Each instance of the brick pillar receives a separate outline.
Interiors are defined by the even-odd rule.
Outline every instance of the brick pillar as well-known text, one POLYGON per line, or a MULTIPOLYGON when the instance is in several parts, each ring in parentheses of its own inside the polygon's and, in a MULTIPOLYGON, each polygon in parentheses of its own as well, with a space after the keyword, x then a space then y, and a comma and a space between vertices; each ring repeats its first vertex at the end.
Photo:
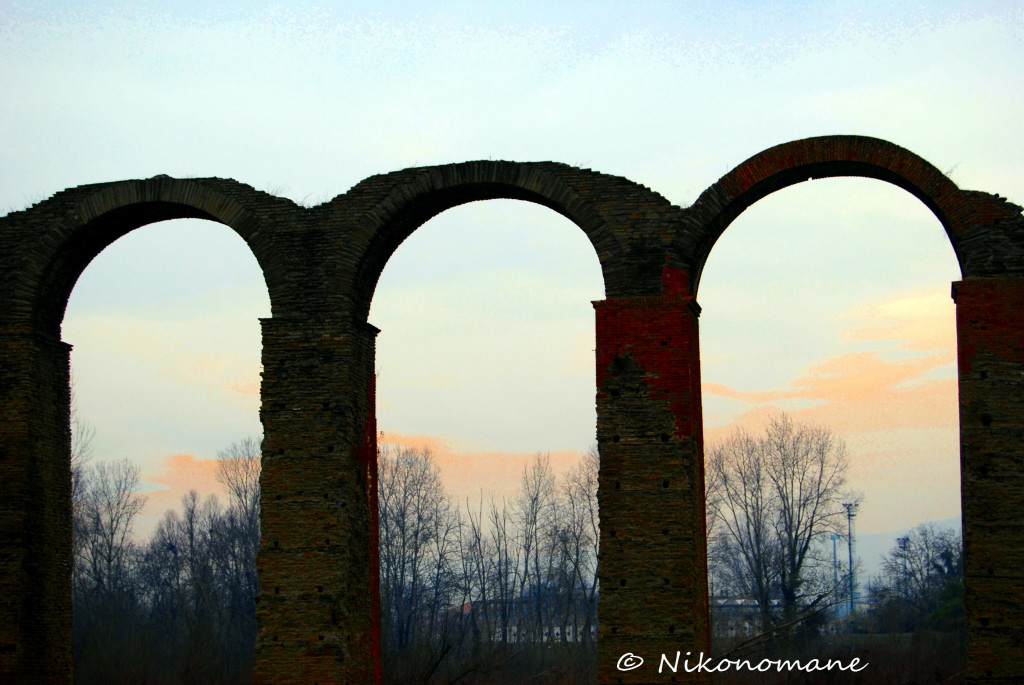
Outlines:
POLYGON ((375 654, 373 589, 377 571, 371 564, 370 485, 376 481, 375 450, 368 454, 367 430, 373 430, 372 388, 375 328, 345 320, 263 319, 263 373, 261 417, 264 427, 261 491, 260 589, 257 604, 258 633, 253 681, 260 683, 373 683, 379 676, 379 654, 375 654))
POLYGON ((0 542, 0 682, 35 683, 69 683, 71 679, 71 507, 70 496, 69 345, 37 334, 4 334, 0 338, 0 542))
POLYGON ((1024 683, 1024 277, 968 278, 952 285, 957 314, 962 506, 965 561, 965 587, 968 683, 1024 683))
POLYGON ((691 297, 672 295, 596 301, 596 332, 598 440, 600 455, 600 582, 598 671, 600 683, 671 683, 671 672, 657 673, 662 653, 672 662, 677 651, 682 652, 676 682, 699 682, 693 674, 684 673, 683 661, 691 651, 691 665, 699 652, 709 653, 706 542, 698 332, 699 307, 691 297), (618 659, 628 651, 644 659, 642 667, 621 672, 618 659))
MULTIPOLYGON (((367 408, 362 436, 362 444, 358 456, 363 475, 363 480, 369 515, 370 550, 369 548, 370 566, 369 588, 371 607, 371 620, 370 647, 375 678, 373 682, 378 683, 382 682, 380 576, 378 462, 377 428, 376 415, 376 374, 374 369, 367 382, 367 408)), ((376 328, 366 324, 374 336, 380 331, 376 328)))

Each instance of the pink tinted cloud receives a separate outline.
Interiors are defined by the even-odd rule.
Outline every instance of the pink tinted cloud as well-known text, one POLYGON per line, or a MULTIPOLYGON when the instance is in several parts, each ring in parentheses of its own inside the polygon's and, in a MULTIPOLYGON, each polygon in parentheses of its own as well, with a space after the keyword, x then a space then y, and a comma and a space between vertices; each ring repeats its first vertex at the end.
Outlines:
POLYGON ((258 396, 260 392, 260 380, 258 377, 254 378, 248 375, 244 376, 240 376, 231 381, 226 384, 226 389, 232 392, 244 395, 253 395, 258 396))
POLYGON ((941 287, 904 293, 848 310, 839 320, 847 322, 842 338, 849 341, 894 341, 903 350, 936 351, 948 356, 951 363, 956 350, 955 307, 947 287, 941 287))
MULTIPOLYGON (((721 385, 707 384, 703 386, 703 393, 720 395, 743 402, 748 407, 728 422, 746 425, 763 423, 765 415, 785 410, 796 419, 830 426, 838 432, 853 432, 946 427, 957 424, 956 379, 927 379, 924 374, 945 366, 943 357, 938 355, 915 359, 888 361, 876 352, 857 352, 841 355, 824 361, 810 368, 807 374, 794 380, 785 389, 762 392, 742 392, 721 385), (801 407, 795 401, 813 405, 801 407)), ((709 428, 708 438, 716 432, 709 428)))
POLYGON ((739 401, 740 407, 723 422, 705 427, 705 442, 709 445, 728 436, 739 426, 755 433, 760 431, 769 417, 785 410, 794 420, 828 427, 847 443, 850 456, 849 486, 864 492, 866 498, 861 520, 867 530, 886 530, 902 524, 952 517, 959 513, 958 426, 957 385, 955 375, 955 328, 953 307, 945 288, 901 294, 851 310, 843 315, 842 341, 878 348, 842 353, 818 362, 782 388, 761 392, 745 392, 719 384, 705 383, 702 392, 739 401))
MULTIPOLYGON (((410 435, 385 431, 381 436, 381 443, 403 448, 425 448, 431 451, 439 468, 443 485, 450 496, 458 503, 463 503, 468 499, 471 505, 480 502, 481 496, 486 503, 492 493, 496 499, 513 497, 518 491, 524 469, 532 464, 537 453, 520 453, 463 449, 454 440, 438 436, 410 435)), ((580 454, 572 451, 546 452, 553 472, 558 478, 579 462, 580 454)))
MULTIPOLYGON (((847 311, 839 320, 846 322, 840 333, 841 340, 871 344, 879 349, 841 353, 811 365, 806 372, 780 389, 750 393, 711 382, 703 385, 702 392, 740 401, 746 406, 727 423, 745 425, 762 424, 765 416, 785 409, 797 419, 828 425, 838 432, 848 433, 956 427, 958 418, 956 402, 954 313, 948 292, 933 289, 900 294, 847 311)), ((717 432, 713 427, 708 432, 710 438, 717 432)))
POLYGON ((145 481, 159 485, 164 488, 143 493, 147 499, 146 504, 141 514, 140 528, 138 532, 147 537, 168 510, 181 510, 181 498, 191 490, 196 490, 200 497, 205 499, 208 495, 214 494, 223 502, 224 490, 216 478, 218 459, 197 459, 193 454, 179 454, 166 457, 163 462, 163 470, 155 474, 148 474, 143 477, 145 481))

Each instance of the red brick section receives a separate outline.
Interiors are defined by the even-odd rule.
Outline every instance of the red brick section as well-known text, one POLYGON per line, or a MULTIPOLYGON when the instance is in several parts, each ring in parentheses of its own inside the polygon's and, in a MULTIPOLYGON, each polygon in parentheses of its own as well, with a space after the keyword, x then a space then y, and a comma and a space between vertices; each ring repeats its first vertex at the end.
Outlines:
POLYGON ((1024 488, 1024 297, 1024 278, 971 278, 953 284, 957 313, 963 528, 964 532, 968 678, 970 683, 1024 683, 1024 488))
MULTIPOLYGON (((601 458, 599 496, 601 522, 599 670, 599 683, 673 682, 668 674, 657 674, 661 653, 673 659, 676 652, 709 653, 700 386, 697 318, 699 310, 692 299, 677 291, 658 297, 625 298, 596 302, 598 439, 601 458), (633 671, 620 671, 617 662, 627 652, 643 657, 645 663, 633 671)), ((680 668, 676 682, 701 682, 693 679, 680 668)), ((670 283, 682 273, 666 274, 670 283)))
POLYGON ((370 376, 367 386, 367 411, 364 424, 363 439, 358 457, 363 469, 365 487, 369 511, 370 537, 368 580, 371 602, 371 639, 370 650, 376 682, 380 682, 382 678, 380 576, 378 470, 377 428, 375 402, 376 384, 376 374, 370 376))

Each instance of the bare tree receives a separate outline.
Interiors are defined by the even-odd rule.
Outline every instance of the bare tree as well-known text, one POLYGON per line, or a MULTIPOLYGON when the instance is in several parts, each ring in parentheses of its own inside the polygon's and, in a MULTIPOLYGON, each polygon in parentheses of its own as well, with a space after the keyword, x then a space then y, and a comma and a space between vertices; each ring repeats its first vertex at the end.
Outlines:
POLYGON ((247 437, 218 452, 217 479, 228 491, 228 506, 219 529, 221 541, 219 549, 225 553, 224 566, 231 612, 239 629, 237 637, 242 653, 251 653, 256 632, 254 599, 258 591, 258 576, 256 570, 256 560, 260 538, 260 494, 261 449, 259 441, 252 437, 247 437))
POLYGON ((71 457, 72 487, 72 503, 80 502, 82 495, 81 489, 84 479, 84 471, 93 455, 93 440, 95 436, 95 428, 81 416, 78 404, 74 378, 72 378, 70 384, 71 457))
POLYGON ((881 574, 870 584, 869 591, 874 609, 874 618, 884 630, 908 632, 925 626, 941 630, 954 631, 963 630, 962 541, 958 533, 949 529, 939 529, 929 524, 921 524, 899 540, 883 558, 881 574))
POLYGON ((520 526, 521 535, 523 571, 520 577, 519 597, 525 600, 529 597, 530 614, 519 628, 520 633, 526 631, 537 639, 542 638, 544 629, 549 623, 548 618, 549 608, 546 601, 552 570, 553 553, 550 544, 552 537, 551 532, 557 518, 555 479, 550 469, 549 456, 537 453, 530 467, 524 469, 521 481, 521 489, 515 503, 515 521, 520 526))
POLYGON ((74 564, 73 577, 75 587, 81 589, 84 582, 85 562, 88 556, 86 547, 91 538, 88 526, 89 520, 87 502, 87 495, 89 488, 89 475, 88 468, 92 455, 92 444, 95 434, 95 428, 83 420, 78 407, 74 378, 71 379, 70 390, 71 454, 70 462, 71 478, 72 524, 72 544, 74 564))
POLYGON ((823 541, 831 532, 841 532, 843 492, 848 459, 844 443, 826 428, 795 423, 785 414, 771 419, 760 439, 740 431, 710 450, 708 470, 721 494, 709 506, 709 515, 716 520, 708 527, 714 531, 712 557, 721 575, 740 592, 758 603, 762 631, 770 631, 776 619, 772 611, 773 600, 779 599, 782 609, 781 623, 788 626, 802 609, 818 604, 832 588, 818 580, 817 569, 826 560, 816 555, 824 546, 823 541))
POLYGON ((519 613, 517 600, 521 595, 521 590, 526 581, 521 581, 524 572, 520 570, 520 561, 522 557, 521 531, 516 529, 511 513, 503 500, 500 509, 493 496, 490 501, 489 518, 493 556, 490 573, 497 608, 501 642, 505 645, 511 640, 513 628, 518 636, 519 628, 518 621, 519 613))
POLYGON ((808 574, 809 568, 824 559, 812 559, 812 553, 821 549, 815 545, 832 533, 840 533, 843 514, 842 503, 848 458, 844 442, 827 429, 819 426, 795 424, 787 415, 783 414, 770 420, 764 441, 764 453, 768 474, 774 488, 778 512, 775 518, 775 532, 781 552, 778 582, 783 604, 784 619, 787 623, 793 620, 796 612, 805 599, 820 594, 821 587, 813 587, 808 574))
POLYGON ((441 486, 438 468, 429 450, 406 449, 393 451, 384 444, 379 454, 378 466, 382 641, 385 652, 391 657, 401 654, 403 659, 389 658, 385 660, 386 678, 402 682, 427 682, 452 648, 455 627, 460 619, 459 611, 467 598, 466 588, 459 582, 458 544, 462 522, 441 486))
POLYGON ((73 516, 72 639, 76 678, 98 682, 105 680, 127 681, 137 679, 136 661, 119 657, 119 653, 138 652, 138 633, 135 629, 141 598, 136 581, 139 550, 132 537, 133 524, 146 499, 135 493, 139 480, 139 468, 126 459, 118 462, 98 464, 80 469, 75 495, 77 499, 73 516))
POLYGON ((597 495, 599 467, 599 455, 596 446, 592 446, 582 457, 580 462, 567 475, 562 486, 564 504, 563 509, 567 520, 561 536, 564 554, 569 558, 572 575, 567 584, 565 620, 563 627, 563 640, 568 640, 570 624, 578 641, 593 647, 592 629, 597 623, 597 604, 599 561, 599 516, 597 495))
POLYGON ((217 479, 227 490, 229 497, 229 506, 237 507, 247 518, 254 522, 251 527, 258 529, 260 498, 260 483, 261 449, 259 441, 251 436, 235 442, 227 448, 218 451, 217 479))
POLYGON ((758 604, 762 630, 767 632, 772 627, 771 607, 772 593, 779 574, 780 547, 774 536, 773 524, 776 514, 774 496, 759 442, 745 432, 738 431, 722 443, 711 448, 710 457, 714 470, 720 474, 722 493, 721 505, 717 512, 721 529, 714 557, 719 561, 725 577, 732 585, 735 593, 753 598, 758 604))
POLYGON ((139 467, 125 459, 110 463, 102 462, 88 469, 80 485, 81 492, 80 539, 76 568, 81 590, 95 594, 120 591, 128 586, 128 576, 131 558, 135 548, 132 533, 135 519, 145 503, 146 498, 136 493, 139 482, 139 467))
MULTIPOLYGON (((428 451, 390 450, 384 445, 380 459, 381 598, 386 680, 398 683, 492 682, 513 672, 529 678, 543 673, 560 682, 592 682, 596 676, 592 628, 596 627, 598 519, 596 493, 598 458, 594 450, 559 482, 541 455, 523 473, 521 493, 508 503, 492 498, 464 514, 451 504, 441 485, 438 468, 428 451)), ((75 682, 247 682, 255 637, 253 603, 256 587, 254 552, 258 538, 259 454, 257 442, 249 438, 221 451, 218 475, 228 492, 226 507, 193 491, 183 497, 177 510, 167 512, 147 544, 131 543, 131 522, 142 503, 134 493, 139 473, 127 462, 84 469, 76 545, 75 622, 75 682)))
POLYGON ((705 459, 705 512, 708 568, 709 594, 713 597, 723 589, 725 569, 726 559, 722 555, 726 548, 720 523, 723 519, 721 512, 724 500, 723 463, 725 457, 723 453, 724 445, 720 445, 713 449, 709 450, 705 459))

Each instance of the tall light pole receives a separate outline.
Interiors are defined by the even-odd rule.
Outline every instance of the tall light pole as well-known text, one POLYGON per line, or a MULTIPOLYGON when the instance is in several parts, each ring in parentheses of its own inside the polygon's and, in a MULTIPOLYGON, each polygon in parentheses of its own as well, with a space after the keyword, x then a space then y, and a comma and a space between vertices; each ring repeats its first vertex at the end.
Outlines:
POLYGON ((833 561, 834 583, 834 587, 838 587, 838 572, 837 549, 837 542, 841 537, 835 533, 831 534, 831 538, 833 545, 833 561))
POLYGON ((908 601, 908 571, 907 554, 909 543, 909 536, 904 536, 897 539, 898 545, 901 551, 902 561, 901 596, 905 605, 908 601))
POLYGON ((848 546, 849 568, 849 605, 851 620, 855 609, 855 581, 853 560, 853 537, 852 528, 853 520, 856 515, 856 511, 859 503, 855 501, 842 503, 845 509, 848 521, 848 546))
MULTIPOLYGON (((839 587, 838 572, 837 549, 837 542, 840 538, 840 536, 832 532, 831 537, 833 549, 833 592, 837 592, 839 587)), ((838 607, 833 607, 833 612, 838 618, 838 607)))

